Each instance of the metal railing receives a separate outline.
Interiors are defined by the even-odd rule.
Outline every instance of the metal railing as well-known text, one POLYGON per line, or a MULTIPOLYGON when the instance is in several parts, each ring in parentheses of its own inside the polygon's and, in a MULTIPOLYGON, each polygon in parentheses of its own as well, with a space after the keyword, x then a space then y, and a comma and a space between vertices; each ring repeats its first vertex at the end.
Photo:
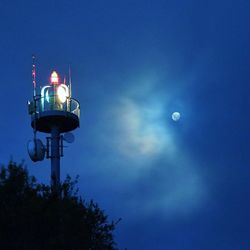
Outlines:
POLYGON ((74 114, 79 117, 80 117, 80 105, 78 101, 72 98, 68 97, 66 98, 65 102, 61 102, 56 94, 52 96, 50 94, 49 98, 45 97, 37 96, 34 97, 33 101, 29 102, 28 103, 29 114, 38 114, 42 112, 49 111, 60 111, 69 112, 74 114))

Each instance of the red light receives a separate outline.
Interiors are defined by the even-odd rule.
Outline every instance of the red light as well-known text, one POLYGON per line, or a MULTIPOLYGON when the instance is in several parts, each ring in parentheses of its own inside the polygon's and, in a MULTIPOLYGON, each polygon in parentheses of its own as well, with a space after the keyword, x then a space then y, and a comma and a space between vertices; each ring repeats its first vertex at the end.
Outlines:
POLYGON ((50 78, 51 84, 58 84, 59 82, 59 77, 56 71, 53 71, 50 78))

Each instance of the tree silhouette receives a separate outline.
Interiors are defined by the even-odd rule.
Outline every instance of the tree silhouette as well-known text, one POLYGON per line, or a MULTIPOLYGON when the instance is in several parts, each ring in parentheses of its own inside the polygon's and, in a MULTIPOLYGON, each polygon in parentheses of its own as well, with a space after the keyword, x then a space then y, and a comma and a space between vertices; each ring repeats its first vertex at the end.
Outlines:
POLYGON ((37 250, 43 249, 50 250, 76 249, 89 250, 112 250, 117 249, 113 238, 114 222, 108 222, 108 218, 95 202, 91 201, 87 203, 78 196, 78 191, 75 187, 77 180, 73 181, 68 176, 60 187, 62 193, 61 197, 56 196, 51 190, 50 186, 43 184, 38 184, 34 176, 29 176, 27 169, 24 168, 23 164, 17 164, 11 161, 7 167, 1 167, 0 174, 0 250, 14 249, 37 250))

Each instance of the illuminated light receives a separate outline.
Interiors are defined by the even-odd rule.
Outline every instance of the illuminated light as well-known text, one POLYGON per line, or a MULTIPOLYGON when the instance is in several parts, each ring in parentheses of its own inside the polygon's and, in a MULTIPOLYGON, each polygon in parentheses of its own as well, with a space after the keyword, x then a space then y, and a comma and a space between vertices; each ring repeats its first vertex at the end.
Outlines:
POLYGON ((49 88, 51 88, 51 86, 47 86, 49 85, 45 86, 41 89, 41 104, 43 109, 44 105, 44 100, 48 101, 47 102, 51 101, 49 99, 49 88))
POLYGON ((59 77, 56 71, 53 71, 50 78, 51 84, 58 84, 59 82, 59 77))
POLYGON ((47 89, 45 96, 46 101, 49 103, 50 100, 49 95, 49 91, 47 89))
POLYGON ((64 103, 69 96, 69 92, 68 87, 64 84, 62 84, 58 86, 57 90, 57 94, 58 98, 61 103, 64 103))

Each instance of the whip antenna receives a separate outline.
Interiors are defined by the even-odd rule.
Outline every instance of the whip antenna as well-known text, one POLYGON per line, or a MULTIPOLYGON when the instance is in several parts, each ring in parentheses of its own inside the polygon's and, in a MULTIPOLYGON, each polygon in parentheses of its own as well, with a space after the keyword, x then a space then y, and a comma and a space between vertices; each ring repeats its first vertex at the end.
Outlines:
POLYGON ((72 96, 71 87, 72 83, 71 72, 71 68, 69 64, 69 89, 70 97, 72 96))
POLYGON ((33 91, 33 95, 35 98, 36 94, 36 87, 37 89, 36 84, 36 72, 35 59, 35 55, 32 55, 32 77, 33 91))

